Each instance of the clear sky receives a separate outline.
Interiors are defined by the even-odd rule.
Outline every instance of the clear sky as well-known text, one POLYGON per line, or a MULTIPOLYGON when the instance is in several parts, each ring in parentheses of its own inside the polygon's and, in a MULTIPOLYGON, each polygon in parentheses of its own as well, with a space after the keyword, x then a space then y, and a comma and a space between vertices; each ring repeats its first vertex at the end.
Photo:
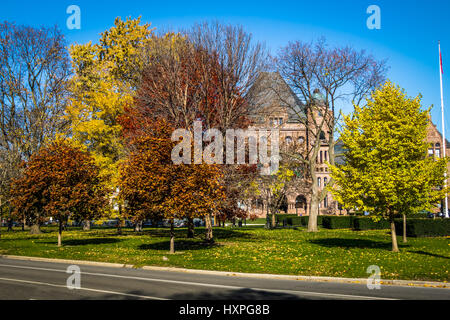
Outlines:
POLYGON ((410 96, 423 95, 423 105, 427 107, 433 104, 432 116, 435 124, 441 129, 438 49, 437 42, 441 39, 441 45, 444 69, 444 101, 446 105, 446 137, 450 139, 450 65, 450 0, 392 0, 388 1, 372 0, 323 0, 319 1, 303 0, 290 1, 282 0, 262 1, 228 0, 223 1, 131 0, 88 0, 21 1, 0 0, 0 19, 36 26, 47 25, 58 25, 66 35, 68 43, 84 43, 90 40, 97 41, 99 33, 111 27, 116 16, 136 18, 141 15, 144 22, 151 22, 153 27, 165 30, 189 27, 193 22, 216 19, 222 22, 240 24, 258 40, 264 42, 274 55, 280 46, 286 45, 288 41, 301 40, 309 41, 324 36, 330 44, 343 44, 366 50, 379 59, 387 58, 390 69, 388 76, 392 81, 403 87, 410 96), (74 4, 81 8, 81 30, 69 30, 66 26, 66 21, 69 16, 66 12, 67 6, 74 4), (378 5, 381 10, 381 30, 369 30, 366 25, 367 18, 371 15, 365 12, 370 5, 378 5))

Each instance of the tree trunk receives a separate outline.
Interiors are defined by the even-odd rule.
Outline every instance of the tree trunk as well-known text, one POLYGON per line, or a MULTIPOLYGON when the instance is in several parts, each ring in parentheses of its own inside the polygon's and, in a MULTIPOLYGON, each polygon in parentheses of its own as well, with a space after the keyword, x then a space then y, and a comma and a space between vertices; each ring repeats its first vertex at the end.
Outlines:
POLYGON ((59 223, 58 236, 58 247, 61 247, 62 243, 62 235, 63 223, 60 219, 59 223))
POLYGON ((318 208, 318 201, 312 197, 310 205, 310 210, 308 224, 308 232, 317 232, 318 230, 317 224, 318 208))
POLYGON ((83 221, 83 230, 86 231, 90 231, 91 227, 91 222, 90 220, 87 220, 83 221))
POLYGON ((390 220, 391 228, 392 246, 392 251, 395 252, 399 252, 398 246, 397 243, 397 239, 394 220, 393 216, 390 220))
POLYGON ((175 220, 171 219, 170 224, 170 254, 174 254, 175 252, 174 241, 175 237, 174 232, 174 221, 175 220))
POLYGON ((213 242, 213 234, 212 227, 211 214, 207 214, 205 217, 205 223, 206 231, 205 238, 206 242, 213 242))
POLYGON ((275 229, 276 225, 276 216, 275 212, 272 213, 272 217, 271 228, 274 229, 275 229))
POLYGON ((119 203, 119 217, 117 219, 117 231, 118 235, 122 235, 121 219, 122 217, 122 203, 119 203))
POLYGON ((41 232, 39 223, 36 223, 32 225, 30 229, 30 234, 39 234, 43 233, 41 232))
POLYGON ((26 218, 24 215, 22 226, 22 231, 25 231, 26 222, 26 218))
POLYGON ((143 230, 143 221, 137 221, 135 224, 134 231, 137 232, 142 232, 143 230))
POLYGON ((188 218, 187 221, 187 228, 188 226, 187 233, 187 238, 194 238, 194 231, 195 225, 194 227, 194 222, 193 218, 188 218))
POLYGON ((407 242, 406 229, 406 215, 404 214, 402 214, 403 218, 403 243, 406 243, 407 242))

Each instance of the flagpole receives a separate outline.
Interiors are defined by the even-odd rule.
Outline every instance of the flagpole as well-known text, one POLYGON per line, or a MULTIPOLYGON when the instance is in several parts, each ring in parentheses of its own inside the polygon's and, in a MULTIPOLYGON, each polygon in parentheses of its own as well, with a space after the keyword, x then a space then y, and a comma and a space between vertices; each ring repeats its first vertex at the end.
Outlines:
MULTIPOLYGON (((442 151, 443 157, 446 157, 446 146, 445 131, 444 110, 443 88, 443 84, 442 75, 443 72, 442 61, 440 46, 440 41, 438 42, 439 50, 439 66, 440 82, 441 104, 441 110, 442 132, 442 151)), ((445 209, 444 214, 446 218, 449 218, 448 207, 448 200, 447 193, 446 193, 444 201, 445 204, 444 209, 445 209)), ((444 176, 444 186, 446 189, 447 185, 447 174, 445 171, 444 176)))

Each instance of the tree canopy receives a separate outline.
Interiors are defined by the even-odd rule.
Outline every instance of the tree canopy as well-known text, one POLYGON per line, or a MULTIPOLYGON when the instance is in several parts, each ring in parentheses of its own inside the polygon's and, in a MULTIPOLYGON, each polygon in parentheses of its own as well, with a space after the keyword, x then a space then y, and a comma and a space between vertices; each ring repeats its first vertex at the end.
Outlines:
POLYGON ((340 138, 343 144, 345 164, 330 167, 336 183, 331 190, 336 199, 347 208, 362 211, 368 211, 374 219, 386 218, 390 220, 392 228, 393 250, 398 251, 395 234, 394 215, 400 213, 405 214, 432 207, 445 196, 444 183, 444 172, 446 171, 447 159, 441 158, 427 157, 428 144, 426 140, 427 132, 427 126, 430 120, 429 110, 421 110, 421 96, 414 98, 408 98, 403 90, 389 81, 373 92, 365 107, 360 107, 356 105, 353 113, 344 117, 344 125, 340 138))

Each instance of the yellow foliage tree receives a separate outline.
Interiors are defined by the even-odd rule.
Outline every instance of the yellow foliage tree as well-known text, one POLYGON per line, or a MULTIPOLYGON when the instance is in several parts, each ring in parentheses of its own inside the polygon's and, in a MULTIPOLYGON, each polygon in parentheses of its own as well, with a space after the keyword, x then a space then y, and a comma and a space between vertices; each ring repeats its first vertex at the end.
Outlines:
POLYGON ((99 168, 101 177, 111 192, 115 191, 118 184, 118 165, 123 156, 123 145, 121 139, 122 129, 118 119, 126 107, 132 104, 134 92, 139 81, 140 71, 142 67, 141 50, 149 44, 153 29, 150 29, 150 24, 141 24, 140 18, 136 19, 128 18, 124 21, 118 17, 112 28, 102 33, 98 44, 89 43, 72 45, 70 49, 73 65, 74 76, 71 82, 71 97, 70 102, 66 109, 66 118, 71 122, 71 138, 77 143, 86 147, 92 153, 99 168))

